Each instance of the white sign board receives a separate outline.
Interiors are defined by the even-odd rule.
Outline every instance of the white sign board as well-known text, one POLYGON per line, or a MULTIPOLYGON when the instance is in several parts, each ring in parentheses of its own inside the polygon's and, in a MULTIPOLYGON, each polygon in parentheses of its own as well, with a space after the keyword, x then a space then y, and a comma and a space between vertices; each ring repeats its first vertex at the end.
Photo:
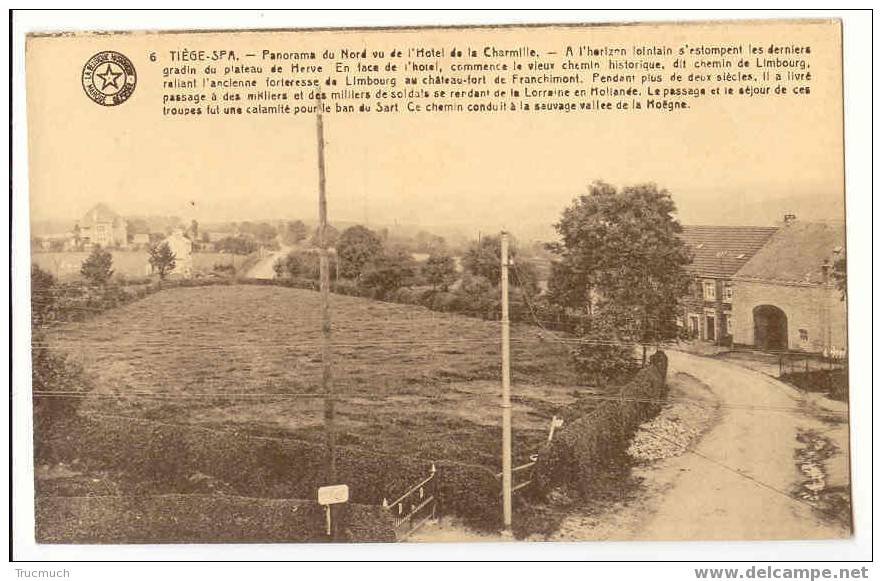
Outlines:
POLYGON ((320 487, 317 492, 317 500, 320 505, 329 505, 343 503, 347 502, 349 498, 349 490, 348 485, 343 484, 341 485, 337 485, 320 487))

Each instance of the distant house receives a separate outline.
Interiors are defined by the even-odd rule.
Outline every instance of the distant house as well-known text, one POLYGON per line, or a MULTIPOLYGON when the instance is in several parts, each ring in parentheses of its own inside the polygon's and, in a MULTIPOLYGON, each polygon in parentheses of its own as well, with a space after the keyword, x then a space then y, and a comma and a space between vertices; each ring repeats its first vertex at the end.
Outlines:
POLYGON ((132 235, 131 244, 135 246, 142 247, 147 247, 150 243, 150 237, 149 233, 137 233, 132 235))
POLYGON ((73 232, 75 243, 82 248, 87 248, 97 245, 104 247, 127 247, 127 230, 126 221, 103 203, 99 203, 91 208, 76 225, 73 232))
POLYGON ((695 339, 721 344, 731 344, 738 317, 733 308, 736 290, 733 281, 735 274, 746 265, 778 230, 774 227, 684 226, 681 237, 693 255, 693 261, 688 270, 692 277, 691 291, 684 301, 686 309, 684 320, 689 336, 695 339))
POLYGON ((845 230, 843 224, 802 223, 789 216, 785 223, 733 278, 737 286, 737 299, 733 313, 739 323, 735 332, 734 342, 769 350, 798 350, 812 352, 845 352, 847 347, 846 320, 846 306, 831 276, 832 264, 845 253, 845 230))
POLYGON ((167 243, 175 256, 175 268, 167 274, 173 276, 188 278, 192 275, 193 260, 192 256, 193 248, 193 244, 191 240, 184 235, 182 230, 179 228, 159 243, 167 243))

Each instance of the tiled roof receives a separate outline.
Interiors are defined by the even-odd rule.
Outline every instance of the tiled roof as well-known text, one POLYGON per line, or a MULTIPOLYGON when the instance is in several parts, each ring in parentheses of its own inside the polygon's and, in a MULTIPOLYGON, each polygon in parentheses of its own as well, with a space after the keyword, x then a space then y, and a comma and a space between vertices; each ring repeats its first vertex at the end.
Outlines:
POLYGON ((697 275, 713 278, 730 278, 744 266, 768 241, 779 228, 773 227, 683 226, 682 238, 693 254, 693 262, 688 268, 697 275))
POLYGON ((816 284, 823 282, 822 266, 826 260, 831 266, 839 252, 844 252, 845 244, 845 224, 815 223, 805 223, 797 222, 788 226, 782 227, 768 242, 738 273, 736 278, 744 280, 762 280, 770 282, 816 284))

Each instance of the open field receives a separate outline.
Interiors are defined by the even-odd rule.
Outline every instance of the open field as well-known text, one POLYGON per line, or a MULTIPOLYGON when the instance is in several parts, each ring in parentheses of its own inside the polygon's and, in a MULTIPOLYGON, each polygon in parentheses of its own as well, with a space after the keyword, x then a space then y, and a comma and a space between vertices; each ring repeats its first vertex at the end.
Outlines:
MULTIPOLYGON (((235 285, 231 286, 169 289, 81 323, 68 323, 49 332, 47 341, 84 364, 94 396, 86 400, 80 413, 105 413, 210 427, 233 427, 257 434, 323 442, 321 385, 319 293, 289 288, 235 285)), ((332 294, 334 382, 341 401, 337 406, 340 444, 396 456, 411 455, 430 460, 455 460, 497 469, 499 453, 499 324, 415 307, 332 294)), ((536 451, 546 436, 550 417, 582 393, 591 393, 569 370, 567 348, 540 336, 535 328, 515 326, 512 331, 514 452, 517 461, 536 451)))
MULTIPOLYGON (((31 255, 33 263, 61 280, 71 280, 79 277, 82 263, 88 256, 88 252, 36 252, 31 255)), ((139 251, 112 251, 114 272, 128 277, 143 277, 149 274, 148 254, 146 250, 139 251)), ((233 254, 209 252, 203 253, 198 252, 193 254, 193 271, 206 273, 211 272, 216 264, 232 264, 238 268, 243 264, 248 257, 233 254)))

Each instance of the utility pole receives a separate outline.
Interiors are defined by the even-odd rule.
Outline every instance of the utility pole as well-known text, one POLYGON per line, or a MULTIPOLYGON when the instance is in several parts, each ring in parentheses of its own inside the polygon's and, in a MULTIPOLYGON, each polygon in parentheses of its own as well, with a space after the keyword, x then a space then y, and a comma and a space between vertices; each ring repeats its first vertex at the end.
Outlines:
POLYGON ((501 231, 501 279, 500 283, 502 304, 501 322, 502 344, 502 479, 504 535, 511 536, 512 516, 512 508, 511 419, 510 382, 510 331, 509 308, 509 247, 508 232, 501 231))
MULTIPOLYGON (((330 279, 327 240, 327 214, 323 116, 321 99, 317 99, 316 121, 318 152, 319 208, 320 283, 322 342, 322 368, 321 385, 324 396, 324 420, 328 461, 327 485, 337 485, 335 415, 335 396, 331 373, 331 351, 330 347, 331 331, 331 322, 329 301, 330 279)), ((336 525, 334 525, 331 537, 335 539, 336 525)), ((333 506, 328 506, 331 511, 333 517, 333 506)), ((332 522, 336 523, 336 518, 332 522)))

